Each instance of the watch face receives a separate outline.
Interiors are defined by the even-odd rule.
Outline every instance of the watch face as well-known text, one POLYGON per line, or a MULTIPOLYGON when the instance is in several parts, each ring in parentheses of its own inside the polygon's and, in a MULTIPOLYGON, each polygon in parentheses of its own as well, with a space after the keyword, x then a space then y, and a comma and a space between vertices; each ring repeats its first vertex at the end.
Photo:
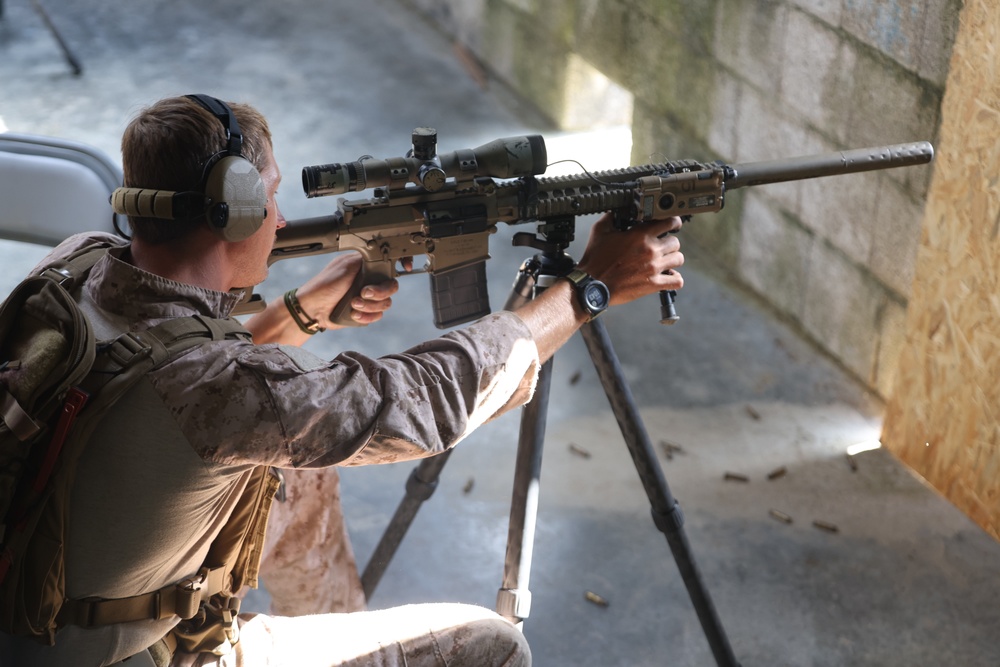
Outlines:
POLYGON ((592 282, 587 285, 584 293, 584 297, 592 313, 600 313, 608 307, 609 303, 609 294, 607 288, 601 283, 592 282))

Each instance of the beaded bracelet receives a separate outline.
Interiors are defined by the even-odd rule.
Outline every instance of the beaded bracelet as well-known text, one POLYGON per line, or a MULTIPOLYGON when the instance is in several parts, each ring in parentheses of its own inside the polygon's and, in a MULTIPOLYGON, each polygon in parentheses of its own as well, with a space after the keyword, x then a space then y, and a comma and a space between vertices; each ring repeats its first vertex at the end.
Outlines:
POLYGON ((318 332, 325 331, 325 328, 319 326, 318 320, 310 318, 305 312, 296 296, 297 289, 292 289, 284 294, 284 302, 293 320, 302 332, 312 335, 318 332))

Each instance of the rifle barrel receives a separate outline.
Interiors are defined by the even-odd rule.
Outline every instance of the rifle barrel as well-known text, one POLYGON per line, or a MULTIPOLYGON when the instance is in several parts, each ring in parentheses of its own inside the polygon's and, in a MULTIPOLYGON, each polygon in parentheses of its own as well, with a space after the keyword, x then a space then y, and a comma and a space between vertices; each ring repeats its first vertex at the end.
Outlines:
POLYGON ((736 174, 726 178, 726 190, 736 188, 828 176, 924 164, 932 160, 934 152, 932 145, 925 141, 921 142, 849 150, 802 157, 749 163, 730 166, 736 174))

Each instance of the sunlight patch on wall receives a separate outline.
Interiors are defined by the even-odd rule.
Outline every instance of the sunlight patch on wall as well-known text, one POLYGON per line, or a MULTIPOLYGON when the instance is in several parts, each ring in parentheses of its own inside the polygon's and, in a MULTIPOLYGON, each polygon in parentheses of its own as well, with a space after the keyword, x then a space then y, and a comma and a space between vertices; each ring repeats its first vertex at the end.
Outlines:
POLYGON ((561 127, 570 131, 627 125, 631 124, 632 119, 634 98, 632 93, 615 83, 577 54, 570 54, 567 66, 563 111, 562 117, 558 120, 561 127))
POLYGON ((631 163, 633 95, 600 72, 577 54, 571 54, 568 63, 562 116, 558 119, 562 132, 546 134, 546 144, 550 166, 545 175, 561 175, 626 167, 631 163), (574 160, 577 162, 560 162, 564 160, 574 160))

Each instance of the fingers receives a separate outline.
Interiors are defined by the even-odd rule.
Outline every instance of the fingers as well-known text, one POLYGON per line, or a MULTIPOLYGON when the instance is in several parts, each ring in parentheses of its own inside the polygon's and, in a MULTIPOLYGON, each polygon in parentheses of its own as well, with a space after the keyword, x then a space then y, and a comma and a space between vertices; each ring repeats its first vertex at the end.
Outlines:
POLYGON ((681 273, 674 269, 668 269, 657 276, 655 282, 659 290, 681 290, 684 284, 684 280, 681 273))
POLYGON ((360 324, 365 325, 371 324, 382 319, 383 315, 383 312, 364 312, 354 309, 351 314, 352 319, 360 324))
POLYGON ((367 324, 380 320, 385 312, 392 306, 391 296, 397 292, 399 287, 398 281, 394 279, 366 286, 361 290, 361 296, 353 298, 351 302, 351 318, 357 322, 367 324))
POLYGON ((653 221, 648 228, 650 232, 655 233, 658 237, 662 237, 668 234, 680 231, 683 225, 682 218, 675 216, 666 219, 653 221))
POLYGON ((680 289, 683 284, 683 279, 676 270, 683 265, 685 260, 684 254, 680 250, 680 240, 675 236, 669 233, 657 239, 660 244, 660 251, 661 255, 654 265, 659 274, 653 279, 661 282, 667 289, 680 289))
POLYGON ((399 282, 395 279, 390 279, 382 282, 370 284, 362 288, 360 298, 369 301, 379 301, 388 299, 398 291, 399 287, 399 282))

